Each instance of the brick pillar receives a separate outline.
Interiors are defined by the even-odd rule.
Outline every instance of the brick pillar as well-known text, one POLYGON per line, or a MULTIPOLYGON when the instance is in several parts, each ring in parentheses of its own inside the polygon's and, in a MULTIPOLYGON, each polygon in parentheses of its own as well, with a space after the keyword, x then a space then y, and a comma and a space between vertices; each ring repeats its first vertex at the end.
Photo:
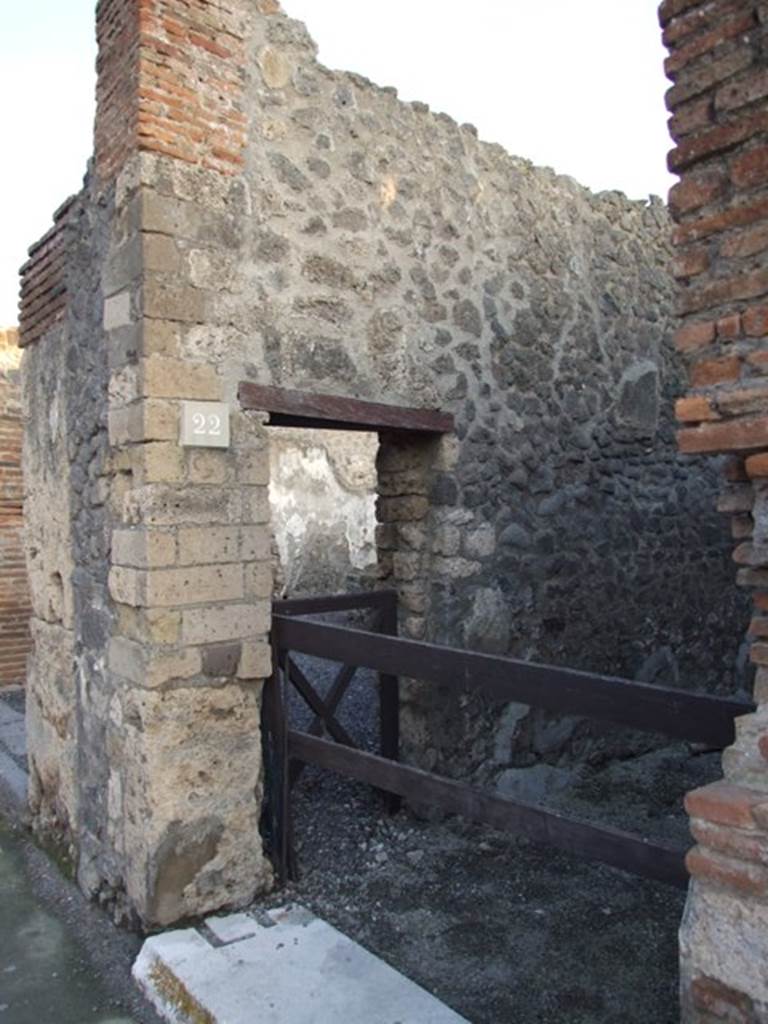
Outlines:
POLYGON ((720 509, 731 516, 739 584, 752 590, 754 597, 751 657, 757 667, 755 695, 759 711, 738 721, 736 742, 723 756, 724 780, 688 795, 686 804, 696 845, 687 858, 692 880, 681 936, 681 977, 684 1021, 768 1021, 768 656, 768 544, 768 150, 768 4, 763 0, 666 0, 659 8, 664 41, 670 53, 665 70, 674 84, 667 94, 674 148, 668 164, 682 179, 670 192, 670 207, 675 220, 676 274, 681 286, 680 317, 675 343, 688 360, 691 390, 677 405, 680 449, 692 453, 731 453, 720 509))
MULTIPOLYGON (((100 8, 101 68, 97 130, 97 175, 102 189, 117 175, 117 208, 104 278, 104 325, 111 361, 108 437, 122 485, 113 506, 114 523, 109 590, 118 614, 107 657, 115 685, 109 771, 111 841, 124 858, 127 901, 143 922, 162 925, 224 906, 245 905, 272 877, 260 843, 261 783, 260 710, 261 681, 270 673, 268 635, 272 584, 268 516, 269 451, 261 418, 237 412, 236 380, 223 379, 216 356, 200 342, 227 331, 220 293, 237 294, 237 253, 248 212, 241 174, 245 136, 243 96, 250 1, 110 0, 100 8), (181 448, 178 441, 182 400, 225 402, 233 415, 230 449, 181 448)), ((100 883, 98 855, 83 882, 95 890, 100 883)))
POLYGON ((22 427, 19 370, 21 352, 18 346, 18 331, 14 328, 0 330, 0 685, 24 682, 26 675, 26 659, 30 649, 29 622, 31 611, 23 545, 23 494, 21 460, 22 427))
MULTIPOLYGON (((227 303, 243 301, 238 252, 250 203, 241 177, 246 121, 243 105, 247 46, 255 12, 274 5, 248 0, 101 0, 97 10, 98 102, 92 175, 76 209, 82 246, 68 249, 64 280, 82 275, 39 315, 34 296, 59 294, 27 276, 28 460, 31 491, 43 497, 53 468, 63 498, 61 544, 46 544, 45 573, 33 588, 45 621, 45 595, 57 581, 65 598, 38 641, 30 745, 34 775, 32 807, 40 832, 54 819, 76 862, 79 884, 124 919, 150 927, 248 902, 272 880, 260 837, 261 790, 260 685, 270 671, 268 636, 272 582, 268 497, 269 457, 262 417, 238 412, 238 373, 225 378, 215 345, 226 345, 231 322, 227 303), (183 400, 225 402, 231 411, 231 443, 228 449, 182 448, 179 443, 183 400), (63 415, 50 418, 60 456, 41 450, 44 387, 62 394, 63 415), (93 398, 88 421, 78 407, 79 395, 93 398), (85 283, 96 290, 91 303, 81 296, 85 283), (63 363, 51 382, 50 359, 63 363)), ((50 527, 49 501, 35 501, 41 534, 50 527)))

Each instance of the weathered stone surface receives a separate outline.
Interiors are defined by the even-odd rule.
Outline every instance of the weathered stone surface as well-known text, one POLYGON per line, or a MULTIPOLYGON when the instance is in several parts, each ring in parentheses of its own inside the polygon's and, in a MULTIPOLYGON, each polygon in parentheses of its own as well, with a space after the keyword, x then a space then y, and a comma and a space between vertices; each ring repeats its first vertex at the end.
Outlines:
POLYGON ((176 689, 161 693, 136 691, 124 694, 122 711, 127 741, 135 753, 124 765, 122 808, 129 873, 127 883, 144 924, 161 926, 202 912, 211 905, 245 905, 257 890, 269 884, 271 872, 257 842, 260 812, 261 768, 259 697, 254 689, 232 685, 221 689, 176 689))

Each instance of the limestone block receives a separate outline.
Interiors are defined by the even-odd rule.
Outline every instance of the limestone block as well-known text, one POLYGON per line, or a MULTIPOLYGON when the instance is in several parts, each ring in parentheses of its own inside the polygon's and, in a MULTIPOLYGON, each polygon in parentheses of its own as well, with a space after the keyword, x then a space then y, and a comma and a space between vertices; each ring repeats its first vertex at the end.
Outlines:
POLYGON ((113 637, 109 644, 108 661, 110 669, 118 675, 140 686, 149 688, 158 687, 174 680, 186 680, 202 674, 202 661, 200 651, 197 647, 168 652, 157 652, 143 644, 121 637, 113 637))
POLYGON ((183 528, 178 531, 179 565, 237 562, 240 557, 240 531, 235 527, 212 526, 183 528))
POLYGON ((243 526, 241 530, 241 556, 244 561, 264 561, 271 559, 272 547, 272 540, 271 533, 268 527, 261 525, 243 526))
POLYGON ((175 239, 166 235, 145 232, 140 236, 144 270, 171 273, 178 273, 182 268, 182 257, 175 239))
POLYGON ((256 688, 233 685, 217 688, 183 688, 164 691, 134 690, 123 695, 128 758, 124 768, 124 832, 128 869, 126 881, 128 896, 145 925, 165 926, 181 918, 205 914, 222 906, 243 906, 271 883, 271 870, 258 842, 261 800, 260 695, 256 688))
POLYGON ((110 408, 108 416, 109 435, 110 443, 117 446, 134 443, 169 440, 177 441, 179 434, 179 408, 176 403, 153 400, 135 402, 125 407, 110 408))
POLYGON ((233 460, 229 451, 225 450, 210 450, 190 449, 187 454, 187 480, 193 484, 225 484, 234 476, 233 460))
POLYGON ((173 566, 176 560, 176 540, 173 532, 156 530, 146 530, 140 529, 116 529, 112 535, 112 561, 114 566, 125 566, 137 568, 157 568, 173 566))
POLYGON ((263 524, 268 523, 270 519, 269 493, 267 487, 248 487, 242 489, 242 518, 244 523, 263 524))
POLYGON ((185 644, 192 644, 264 637, 269 632, 271 616, 271 602, 265 599, 252 601, 248 603, 236 603, 215 607, 185 609, 182 614, 182 639, 185 644))
POLYGON ((222 396, 221 382, 214 368, 208 364, 194 364, 183 360, 160 355, 151 355, 144 359, 140 365, 142 394, 146 397, 220 401, 222 396))
POLYGON ((168 607, 238 599, 243 597, 243 575, 241 565, 191 566, 177 569, 150 571, 146 573, 146 604, 150 607, 168 607))
POLYGON ((184 453, 182 448, 175 442, 152 442, 147 444, 141 445, 138 460, 139 469, 137 483, 141 484, 164 483, 182 483, 185 478, 184 453))
POLYGON ((270 481, 270 469, 269 452, 265 449, 245 449, 237 453, 236 462, 237 477, 240 483, 251 485, 268 485, 270 481))
POLYGON ((270 645, 265 641, 247 641, 242 646, 242 653, 238 669, 238 677, 244 679, 267 679, 272 673, 272 653, 270 645))
MULTIPOLYGON (((175 487, 155 484, 133 489, 126 494, 122 514, 125 523, 149 526, 201 525, 205 524, 218 525, 235 524, 241 521, 241 496, 236 490, 197 486, 191 487, 175 487)), ((268 516, 268 504, 265 488, 261 498, 268 516)))
POLYGON ((268 598, 272 594, 273 586, 273 568, 270 561, 263 561, 254 563, 246 563, 243 568, 245 583, 245 595, 249 598, 268 598))
POLYGON ((180 345, 181 329, 178 323, 166 320, 145 318, 142 322, 142 351, 145 356, 158 355, 176 357, 180 356, 180 345))

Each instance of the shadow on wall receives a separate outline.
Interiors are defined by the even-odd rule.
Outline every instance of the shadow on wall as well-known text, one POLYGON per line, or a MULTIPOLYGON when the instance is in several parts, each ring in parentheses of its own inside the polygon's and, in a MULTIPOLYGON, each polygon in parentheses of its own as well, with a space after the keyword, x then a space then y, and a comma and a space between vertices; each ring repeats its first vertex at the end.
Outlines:
POLYGON ((276 586, 283 595, 341 592, 353 585, 357 590, 373 584, 376 571, 375 514, 377 435, 372 433, 281 428, 270 431, 270 500, 274 533, 280 566, 276 586))

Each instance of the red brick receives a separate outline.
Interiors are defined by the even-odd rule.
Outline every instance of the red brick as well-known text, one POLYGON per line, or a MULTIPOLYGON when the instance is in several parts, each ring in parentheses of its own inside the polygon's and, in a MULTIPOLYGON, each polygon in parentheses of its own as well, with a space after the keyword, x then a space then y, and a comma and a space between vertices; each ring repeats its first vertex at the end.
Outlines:
POLYGON ((748 67, 753 62, 753 50, 746 45, 736 49, 732 49, 719 58, 703 62, 694 69, 679 78, 679 82, 666 92, 666 101, 668 109, 672 111, 681 103, 693 97, 709 91, 715 86, 748 67))
MULTIPOLYGON (((714 1018, 727 1024, 758 1024, 753 1001, 748 995, 730 987, 715 979, 705 976, 699 976, 692 981, 690 987, 691 999, 696 1010, 706 1013, 710 1021, 714 1018)), ((700 1024, 706 1024, 704 1020, 700 1024)))
POLYGON ((689 792, 685 798, 685 807, 689 816, 722 825, 726 825, 753 830, 756 826, 752 812, 754 807, 766 801, 766 794, 758 791, 719 781, 689 792))
POLYGON ((768 893, 768 870, 762 867, 709 851, 700 846, 696 846, 686 855, 686 866, 692 877, 708 881, 720 887, 755 896, 762 896, 768 893))
POLYGON ((768 146, 763 146, 752 149, 731 161, 730 170, 731 179, 737 187, 746 188, 765 184, 768 180, 768 146))
POLYGON ((743 315, 743 324, 745 333, 751 337, 762 337, 768 334, 768 306, 758 306, 748 309, 743 315))
POLYGON ((727 340, 733 340, 739 337, 741 333, 741 318, 740 314, 736 313, 720 319, 717 323, 716 327, 718 339, 727 340))
POLYGON ((727 180, 724 175, 712 172, 696 176, 688 175, 680 182, 671 188, 669 195, 669 206, 673 214, 677 216, 699 208, 722 196, 727 186, 727 180))
POLYGON ((734 540, 741 540, 753 536, 754 526, 751 515, 747 514, 740 514, 732 517, 731 522, 731 535, 734 540))
POLYGON ((713 407, 709 398, 702 396, 692 396, 678 399, 675 406, 675 414, 678 421, 683 422, 698 422, 716 420, 720 418, 717 412, 713 407))
POLYGON ((691 374, 692 383, 696 387, 704 387, 716 384, 735 381, 739 379, 741 368, 741 360, 737 355, 722 358, 702 361, 694 365, 691 374))
POLYGON ((747 475, 751 478, 768 476, 768 451, 746 457, 745 466, 747 475))
POLYGON ((662 36, 664 45, 672 49, 677 43, 693 34, 705 31, 718 22, 730 16, 738 14, 743 11, 744 0, 720 0, 720 2, 706 3, 675 17, 664 29, 662 36))
POLYGON ((687 352, 702 348, 714 342, 716 330, 715 323, 708 321, 703 322, 693 321, 686 324, 677 330, 674 337, 674 343, 679 351, 687 352))
POLYGON ((730 391, 724 391, 716 395, 713 401, 718 412, 727 416, 739 416, 764 412, 768 413, 768 389, 764 387, 754 387, 730 391))
POLYGON ((726 278, 718 278, 700 286, 687 288, 682 297, 682 307, 684 312, 688 313, 708 310, 718 306, 742 300, 759 297, 768 293, 768 269, 760 269, 726 278))
POLYGON ((691 833, 700 845, 729 857, 764 865, 768 865, 768 837, 761 832, 749 831, 722 826, 695 819, 691 822, 691 833))
POLYGON ((683 46, 677 47, 665 62, 664 66, 666 74, 670 77, 683 68, 693 60, 703 55, 708 54, 724 42, 754 27, 755 19, 753 12, 749 11, 731 18, 724 19, 714 28, 702 35, 698 35, 683 46))
POLYGON ((726 125, 721 125, 680 143, 678 147, 669 154, 668 161, 669 170, 674 173, 679 173, 703 158, 724 152, 768 129, 768 112, 762 112, 726 125))
POLYGON ((715 98, 715 106, 718 110, 731 111, 765 98, 768 94, 768 71, 758 68, 719 88, 715 98))
POLYGON ((750 226, 768 217, 768 198, 754 203, 736 205, 719 214, 701 218, 696 221, 679 226, 674 232, 673 241, 678 245, 697 240, 725 231, 741 227, 750 226))
POLYGON ((675 256, 672 267, 673 275, 678 279, 686 279, 697 276, 707 270, 710 265, 709 253, 705 247, 698 247, 679 252, 675 256))
POLYGON ((673 18, 688 10, 693 7, 701 6, 705 0, 663 0, 659 7, 658 11, 659 21, 662 28, 666 27, 673 18))
POLYGON ((753 603, 757 609, 768 612, 768 592, 762 593, 757 591, 753 596, 753 603))
POLYGON ((698 129, 706 127, 712 123, 712 99, 708 95, 688 102, 679 106, 668 120, 668 125, 670 133, 675 140, 679 140, 684 136, 698 129))
POLYGON ((762 225, 754 229, 743 231, 725 240, 721 247, 721 256, 728 258, 740 258, 757 254, 768 249, 768 225, 762 225))
POLYGON ((678 444, 681 451, 689 454, 727 452, 768 447, 768 416, 759 416, 714 423, 704 423, 696 427, 681 429, 678 433, 678 444))

